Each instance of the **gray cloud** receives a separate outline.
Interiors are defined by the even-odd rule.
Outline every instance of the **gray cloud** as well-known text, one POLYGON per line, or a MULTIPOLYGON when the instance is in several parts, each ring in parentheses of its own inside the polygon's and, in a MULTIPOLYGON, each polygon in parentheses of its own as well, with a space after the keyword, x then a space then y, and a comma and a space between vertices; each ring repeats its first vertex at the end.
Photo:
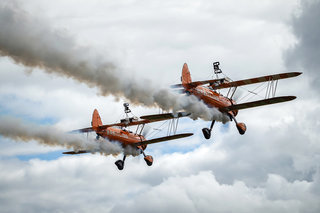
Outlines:
MULTIPOLYGON (((210 124, 199 121, 185 124, 200 133, 183 141, 172 142, 168 147, 166 143, 149 146, 147 152, 154 156, 155 162, 152 167, 147 167, 141 158, 128 158, 125 170, 120 173, 114 165, 114 158, 95 155, 70 156, 48 161, 34 159, 22 162, 16 159, 0 159, 0 186, 2 193, 0 200, 1 210, 5 212, 128 212, 164 211, 208 212, 319 212, 319 150, 318 135, 319 123, 316 117, 320 111, 316 109, 319 104, 316 100, 302 100, 303 92, 296 101, 287 104, 241 111, 237 119, 243 121, 249 126, 246 135, 239 136, 233 124, 229 126, 215 125, 213 138, 209 141, 204 140, 201 134, 201 128, 210 124), (187 151, 183 150, 190 141, 200 147, 187 151), (166 151, 176 144, 180 144, 181 148, 166 151)), ((114 2, 111 9, 99 1, 92 1, 95 5, 91 10, 87 10, 87 5, 76 9, 88 11, 83 17, 91 17, 86 28, 76 19, 72 19, 73 24, 82 26, 86 32, 90 32, 91 22, 99 23, 100 17, 94 22, 91 15, 96 14, 95 6, 99 5, 100 13, 122 19, 123 26, 117 28, 115 35, 121 41, 133 38, 127 43, 134 43, 132 60, 154 75, 163 76, 158 70, 169 70, 180 65, 187 58, 193 61, 192 75, 204 75, 208 61, 214 56, 222 57, 224 61, 223 71, 234 71, 230 77, 240 78, 260 75, 259 70, 265 69, 266 73, 279 71, 281 62, 276 46, 271 44, 274 38, 286 47, 287 29, 283 22, 293 0, 272 2, 267 0, 255 3, 244 1, 236 7, 234 1, 189 1, 187 9, 184 1, 172 8, 173 0, 165 8, 161 6, 163 1, 147 1, 140 5, 133 3, 134 8, 124 4, 122 9, 114 2), (187 34, 189 39, 185 40, 175 36, 176 31, 187 34), (230 54, 227 58, 222 48, 217 50, 217 45, 226 48, 230 54), (134 33, 145 36, 140 43, 134 33), (156 39, 149 33, 150 27, 155 31, 156 39), (133 29, 125 36, 122 32, 127 28, 133 29), (143 14, 138 22, 133 14, 143 14), (146 61, 144 56, 150 54, 151 45, 153 53, 146 61), (141 27, 141 19, 148 27, 141 27), (173 47, 178 44, 180 52, 173 47), (254 71, 250 74, 245 71, 249 69, 254 71), (152 5, 158 11, 152 12, 152 5), (168 19, 162 19, 164 13, 168 19), (164 56, 172 59, 166 61, 164 56), (160 39, 160 44, 154 41, 160 39)), ((97 99, 83 98, 84 94, 65 94, 64 80, 60 87, 65 97, 52 98, 52 92, 45 93, 46 99, 35 99, 39 102, 51 106, 46 112, 41 105, 35 109, 35 114, 54 115, 62 127, 69 120, 69 126, 80 125, 76 120, 91 113, 91 109, 97 103, 97 99), (77 113, 68 113, 63 106, 76 109, 77 113), (60 106, 57 110, 56 101, 60 106)), ((114 115, 117 104, 110 104, 109 100, 102 103, 100 112, 106 115, 104 121, 118 119, 114 115)), ((44 7, 46 15, 54 10, 64 10, 63 14, 74 14, 68 7, 63 7, 52 1, 51 6, 44 7)), ((23 79, 27 84, 37 84, 36 88, 53 91, 55 86, 48 88, 37 83, 37 77, 33 76, 23 79)), ((90 33, 101 35, 101 27, 105 30, 108 22, 114 27, 118 22, 113 20, 99 24, 98 30, 90 33)), ((61 25, 67 24, 70 19, 58 16, 61 25)), ((24 97, 30 99, 30 93, 18 95, 19 100, 24 97)), ((19 101, 17 107, 33 106, 19 101)), ((292 93, 297 95, 299 88, 291 87, 292 93)), ((17 84, 17 94, 25 88, 17 84)), ((9 89, 1 91, 6 94, 11 94, 9 89)), ((51 81, 46 78, 43 84, 51 81)), ((3 101, 12 102, 4 97, 3 101)), ((150 109, 142 108, 143 112, 150 109)), ((94 36, 88 39, 95 40, 94 36)))
POLYGON ((127 148, 123 149, 119 143, 112 143, 103 139, 95 140, 91 138, 82 137, 78 135, 74 134, 68 134, 60 131, 52 127, 48 126, 44 126, 23 122, 22 120, 10 117, 5 117, 1 116, 0 119, 0 135, 14 140, 19 142, 20 141, 28 142, 34 140, 44 145, 51 146, 60 146, 75 150, 89 150, 94 153, 99 152, 105 155, 117 155, 125 151, 128 154, 134 155, 138 155, 140 153, 138 151, 133 149, 127 148))
POLYGON ((127 77, 115 63, 107 61, 103 56, 95 56, 91 49, 77 45, 72 37, 60 31, 52 29, 44 21, 30 15, 14 5, 5 3, 0 5, 0 24, 1 28, 0 37, 0 54, 11 58, 17 63, 25 65, 23 66, 40 68, 49 73, 54 73, 86 83, 89 87, 97 87, 102 95, 111 95, 124 97, 132 103, 147 106, 158 106, 165 110, 179 110, 183 109, 193 113, 193 118, 195 119, 200 117, 209 120, 214 119, 227 122, 228 118, 223 116, 219 111, 213 109, 209 109, 205 104, 192 97, 184 96, 180 96, 165 89, 158 88, 151 83, 142 79, 138 81, 127 77))
POLYGON ((315 184, 303 181, 289 182, 284 178, 278 175, 269 175, 264 187, 249 187, 241 181, 236 181, 231 184, 221 184, 216 180, 214 175, 210 172, 202 172, 198 174, 184 177, 179 176, 170 178, 164 181, 160 184, 138 195, 124 203, 118 205, 113 208, 111 212, 140 212, 142 209, 147 212, 235 212, 251 212, 314 212, 318 212, 317 204, 317 200, 313 195, 309 187, 315 184))
POLYGON ((11 160, 7 160, 0 166, 2 173, 0 177, 0 188, 6 192, 1 196, 0 201, 2 212, 32 212, 36 211, 47 212, 148 212, 232 212, 290 212, 304 212, 315 213, 319 211, 318 198, 312 191, 316 182, 301 181, 297 180, 292 182, 277 174, 270 174, 260 187, 249 186, 242 181, 236 180, 230 184, 221 184, 216 178, 212 171, 204 171, 186 175, 174 175, 174 165, 167 165, 168 175, 162 173, 162 181, 154 185, 150 185, 147 174, 153 174, 151 169, 140 163, 132 163, 124 173, 117 172, 115 168, 110 166, 112 159, 89 155, 85 155, 77 158, 69 157, 60 158, 53 161, 43 161, 35 159, 28 162, 22 162, 11 160), (143 176, 143 180, 138 179, 143 176))
POLYGON ((320 1, 316 0, 306 1, 301 1, 301 10, 299 15, 293 17, 292 22, 292 26, 293 32, 299 42, 293 47, 286 52, 285 55, 286 62, 289 69, 296 69, 302 67, 306 74, 310 75, 312 79, 312 84, 314 88, 319 88, 320 82, 320 69, 319 71, 320 63, 320 27, 320 1))

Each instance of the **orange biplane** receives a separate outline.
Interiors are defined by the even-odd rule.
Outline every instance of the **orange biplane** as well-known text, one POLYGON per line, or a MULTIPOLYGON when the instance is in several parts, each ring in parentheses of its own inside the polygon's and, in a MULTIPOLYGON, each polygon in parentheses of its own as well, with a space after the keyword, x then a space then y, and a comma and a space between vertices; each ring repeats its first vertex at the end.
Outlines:
MULTIPOLYGON (((290 101, 296 98, 295 96, 287 96, 275 97, 275 93, 277 88, 278 80, 288 78, 295 77, 301 74, 300 72, 294 72, 284 73, 248 79, 236 81, 232 81, 228 78, 219 78, 219 74, 223 74, 219 67, 220 63, 218 62, 213 63, 214 72, 216 75, 216 79, 201 81, 196 81, 192 82, 190 72, 186 63, 183 66, 181 80, 182 84, 173 85, 174 88, 183 87, 183 92, 189 95, 194 95, 197 97, 210 107, 214 107, 219 109, 219 111, 228 115, 231 121, 234 120, 239 133, 242 135, 246 132, 246 125, 243 123, 238 123, 235 118, 238 113, 238 110, 283 102, 290 101), (236 91, 237 87, 257 83, 261 83, 263 82, 267 82, 266 93, 264 99, 255 101, 238 104, 236 102, 233 98, 236 91), (230 89, 225 97, 217 90, 228 88, 230 89), (202 86, 206 84, 208 86, 202 86)), ((211 132, 215 121, 213 118, 210 128, 203 128, 202 131, 206 139, 211 138, 211 132)), ((252 91, 248 92, 258 95, 252 91)))
MULTIPOLYGON (((125 148, 129 146, 139 153, 144 155, 144 159, 149 167, 153 164, 153 157, 144 153, 144 150, 148 147, 146 145, 160 142, 182 138, 191 136, 194 133, 175 134, 177 127, 179 118, 187 116, 191 114, 185 112, 157 114, 153 115, 141 116, 139 120, 136 116, 131 117, 130 118, 128 114, 132 112, 129 108, 129 104, 126 103, 124 104, 126 117, 118 123, 103 125, 99 114, 96 108, 93 113, 91 127, 75 130, 72 131, 72 133, 83 133, 96 132, 96 140, 100 140, 100 137, 108 139, 101 142, 107 142, 105 143, 114 142, 118 142, 125 148), (154 122, 164 121, 165 120, 172 120, 169 134, 174 131, 174 135, 171 135, 163 137, 147 140, 143 134, 143 130, 146 124, 154 122), (129 126, 137 126, 135 133, 125 128, 129 126)), ((74 154, 91 153, 96 151, 94 150, 81 150, 77 151, 73 151, 63 152, 63 154, 74 154)), ((123 160, 117 160, 115 163, 119 170, 121 170, 124 168, 124 164, 126 157, 126 153, 124 152, 123 160)))

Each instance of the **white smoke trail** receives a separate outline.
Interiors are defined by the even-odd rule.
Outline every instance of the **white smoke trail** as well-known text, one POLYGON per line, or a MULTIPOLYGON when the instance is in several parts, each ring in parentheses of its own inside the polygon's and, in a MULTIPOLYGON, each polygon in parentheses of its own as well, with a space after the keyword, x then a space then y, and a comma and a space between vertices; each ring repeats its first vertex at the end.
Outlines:
POLYGON ((9 57, 18 63, 28 67, 37 67, 48 73, 54 73, 85 83, 91 87, 97 87, 102 95, 113 95, 117 97, 121 96, 127 99, 132 103, 151 107, 158 106, 164 110, 185 110, 192 113, 193 119, 200 118, 210 120, 214 119, 221 121, 228 121, 218 110, 211 109, 195 98, 183 96, 173 93, 167 89, 163 89, 140 79, 139 83, 131 79, 127 78, 115 64, 105 60, 102 56, 93 57, 90 49, 77 45, 72 37, 49 27, 46 22, 30 15, 19 8, 14 4, 5 1, 0 4, 0 55, 9 57))
POLYGON ((0 117, 0 135, 12 139, 16 141, 21 141, 28 142, 34 140, 42 144, 49 146, 59 146, 64 147, 68 149, 72 149, 76 151, 81 150, 88 150, 92 152, 92 153, 99 152, 104 155, 117 155, 121 153, 125 153, 128 155, 133 155, 135 156, 139 154, 138 150, 131 148, 123 148, 120 143, 106 141, 105 139, 96 140, 88 138, 81 137, 81 135, 71 134, 65 133, 56 129, 56 128, 49 126, 43 126, 24 122, 20 119, 9 117, 0 117))

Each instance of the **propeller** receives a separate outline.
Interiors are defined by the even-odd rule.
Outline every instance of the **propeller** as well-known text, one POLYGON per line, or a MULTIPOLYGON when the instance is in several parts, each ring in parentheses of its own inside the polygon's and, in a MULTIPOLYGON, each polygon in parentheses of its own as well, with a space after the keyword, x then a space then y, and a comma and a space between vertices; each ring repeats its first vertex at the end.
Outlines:
POLYGON ((146 125, 143 130, 142 133, 143 136, 145 137, 149 134, 152 129, 151 127, 146 125))
POLYGON ((237 104, 238 102, 239 101, 240 101, 243 95, 243 91, 241 90, 237 90, 233 96, 232 98, 237 104))

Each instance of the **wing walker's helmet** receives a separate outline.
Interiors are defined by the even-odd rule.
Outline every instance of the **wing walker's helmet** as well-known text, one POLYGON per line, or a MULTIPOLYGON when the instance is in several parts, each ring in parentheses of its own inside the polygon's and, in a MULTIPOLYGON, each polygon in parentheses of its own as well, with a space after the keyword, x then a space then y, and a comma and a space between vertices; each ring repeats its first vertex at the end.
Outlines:
POLYGON ((222 73, 222 70, 219 68, 220 62, 214 62, 213 64, 214 72, 215 74, 219 74, 222 73))
POLYGON ((129 104, 128 103, 124 103, 123 105, 125 109, 125 111, 124 109, 125 113, 130 113, 131 111, 129 108, 129 104))

